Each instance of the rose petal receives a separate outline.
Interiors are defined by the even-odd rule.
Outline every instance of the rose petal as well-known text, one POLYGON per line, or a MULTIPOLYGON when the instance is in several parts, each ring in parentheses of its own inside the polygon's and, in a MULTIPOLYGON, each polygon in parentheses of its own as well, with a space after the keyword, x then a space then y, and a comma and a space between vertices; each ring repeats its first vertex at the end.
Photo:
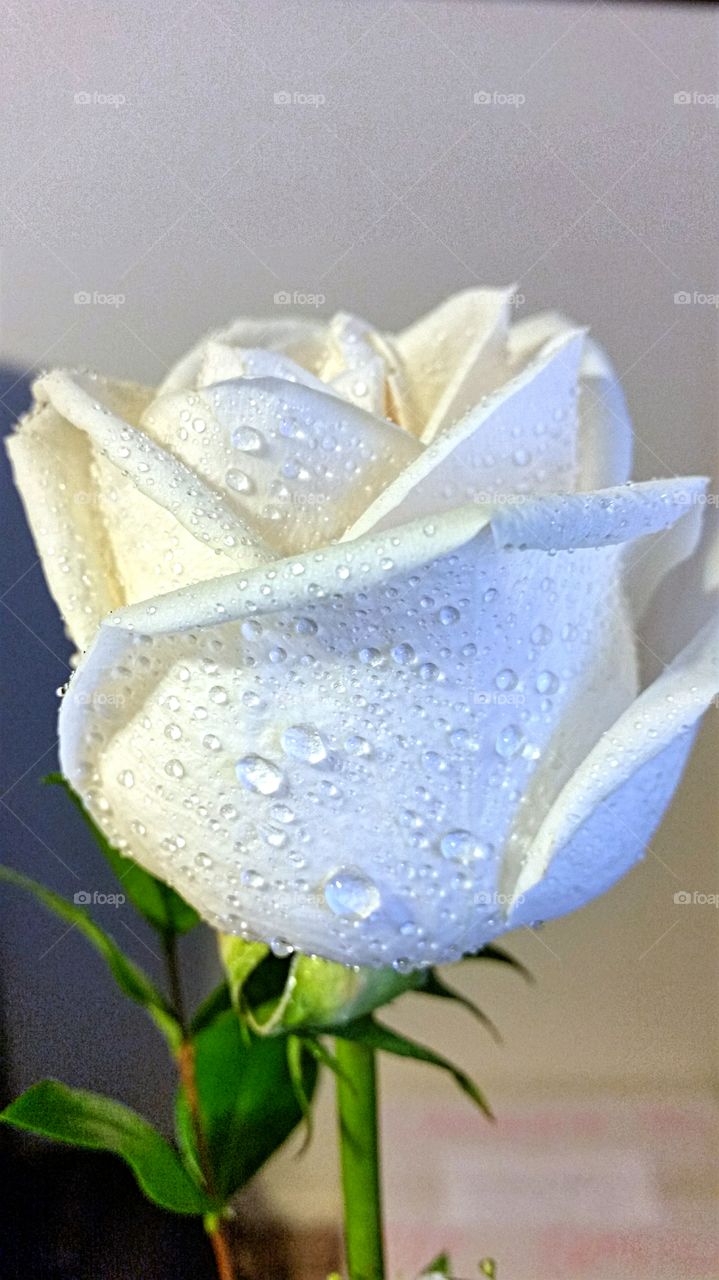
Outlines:
POLYGON ((208 342, 217 341, 231 347, 262 348, 283 354, 311 372, 316 372, 324 359, 325 343, 325 327, 321 322, 293 316, 285 319, 270 318, 263 320, 241 317, 225 328, 204 337, 172 367, 157 390, 158 396, 195 387, 202 367, 208 342))
POLYGON ((318 546, 340 536, 367 503, 417 455, 420 447, 406 432, 326 392, 272 378, 234 380, 203 389, 158 398, 143 419, 143 424, 183 458, 184 462, 208 484, 223 490, 236 510, 244 512, 253 528, 281 553, 318 546))
MULTIPOLYGON (((422 962, 457 958, 461 948, 478 946, 505 926, 499 868, 535 775, 554 766, 558 729, 591 705, 584 731, 565 747, 583 753, 633 696, 631 637, 619 606, 616 547, 554 552, 555 506, 546 501, 546 533, 539 539, 536 511, 529 526, 546 550, 505 550, 476 510, 445 513, 438 521, 312 552, 245 576, 218 579, 123 611, 106 626, 74 679, 61 710, 61 764, 106 832, 149 868, 171 882, 219 929, 285 939, 298 948, 350 963, 422 962), (133 788, 132 805, 124 803, 129 773, 133 788)), ((626 521, 620 508, 616 519, 630 535, 647 523, 626 521)), ((649 503, 657 521, 666 519, 663 502, 649 503)))
POLYGON ((510 924, 522 924, 567 913, 605 891, 640 858, 675 789, 693 741, 696 724, 719 691, 719 620, 711 620, 671 665, 608 729, 562 790, 527 851, 524 867, 516 883, 510 924))
POLYGON ((279 353, 260 348, 249 348, 234 346, 215 340, 208 340, 205 345, 201 364, 196 381, 197 388, 205 388, 216 383, 241 378, 271 377, 288 381, 294 381, 327 392, 326 386, 316 377, 294 361, 279 353))
MULTIPOLYGON (((587 336, 580 371, 578 454, 578 487, 584 491, 623 483, 630 478, 633 452, 632 429, 623 393, 610 361, 600 346, 587 336)), ((511 362, 518 368, 548 341, 572 328, 571 321, 558 313, 548 312, 531 317, 512 326, 508 341, 511 362)))
POLYGON ((49 405, 40 405, 22 420, 17 431, 6 441, 16 481, 41 559, 48 586, 60 609, 71 637, 80 650, 88 646, 102 617, 126 601, 98 500, 98 491, 93 469, 93 451, 89 439, 49 405))
POLYGON ((404 364, 414 393, 416 411, 419 418, 417 433, 425 443, 430 443, 441 429, 469 411, 481 396, 495 390, 508 375, 506 344, 511 289, 470 289, 453 296, 396 336, 395 345, 404 364))
POLYGON ((551 341, 523 371, 455 425, 443 431, 362 514, 344 536, 349 540, 375 529, 389 527, 469 501, 491 502, 497 495, 550 492, 574 486, 576 419, 576 385, 583 335, 576 333, 551 341))

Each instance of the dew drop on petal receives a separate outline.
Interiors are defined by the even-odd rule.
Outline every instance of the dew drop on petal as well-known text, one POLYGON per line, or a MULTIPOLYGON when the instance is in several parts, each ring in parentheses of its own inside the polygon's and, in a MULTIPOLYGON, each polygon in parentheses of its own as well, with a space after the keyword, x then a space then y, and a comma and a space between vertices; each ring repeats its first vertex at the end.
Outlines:
POLYGON ((328 906, 334 914, 345 918, 366 919, 380 907, 381 897, 379 890, 374 882, 354 868, 340 868, 331 875, 324 886, 324 895, 328 906))
POLYGON ((256 754, 249 754, 236 761, 235 772, 238 779, 248 790, 265 795, 273 794, 281 787, 283 780, 283 776, 280 770, 270 761, 256 754))
POLYGON ((308 724, 291 725, 281 734, 281 745, 286 754, 293 758, 313 764, 318 764, 327 758, 327 752, 325 744, 319 731, 315 726, 308 724))

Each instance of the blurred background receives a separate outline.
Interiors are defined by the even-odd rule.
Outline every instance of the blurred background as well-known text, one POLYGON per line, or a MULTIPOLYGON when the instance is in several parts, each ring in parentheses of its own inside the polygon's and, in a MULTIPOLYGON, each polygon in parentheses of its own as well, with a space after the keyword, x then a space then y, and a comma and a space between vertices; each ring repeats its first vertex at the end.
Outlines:
MULTIPOLYGON (((382 328, 397 329, 455 289, 514 282, 517 316, 552 306, 590 326, 622 376, 636 428, 636 476, 717 471, 717 67, 717 15, 713 6, 593 3, 473 3, 468 0, 178 0, 158 6, 79 0, 3 4, 2 96, 5 108, 0 285, 3 375, 0 408, 7 425, 24 406, 33 369, 76 364, 154 384, 199 333, 237 316, 357 311, 382 328)), ((717 730, 712 711, 678 796, 642 865, 608 896, 569 919, 510 937, 509 946, 535 974, 535 988, 489 965, 464 966, 454 980, 492 1016, 505 1037, 501 1048, 463 1015, 409 998, 393 1014, 395 1025, 442 1048, 481 1081, 500 1119, 490 1128, 441 1078, 417 1065, 384 1064, 387 1190, 393 1259, 410 1269, 449 1245, 460 1275, 470 1275, 481 1252, 500 1256, 502 1280, 716 1278, 717 1221, 710 1154, 716 1146, 718 911, 674 902, 676 892, 718 893, 717 730)), ((166 1119, 171 1084, 163 1052, 140 1016, 121 1006, 99 962, 76 936, 14 894, 2 902, 1 989, 6 1095, 45 1075, 116 1094, 154 1118, 166 1119)), ((97 855, 63 797, 41 789, 39 779, 55 766, 56 688, 67 679, 70 648, 47 592, 18 501, 5 474, 2 593, 5 735, 1 812, 6 860, 63 892, 109 888, 97 855)), ((63 1162, 34 1150, 15 1163, 5 1273, 64 1277, 204 1274, 205 1254, 189 1230, 139 1209, 113 1163, 63 1162), (135 1262, 118 1214, 95 1193, 105 1177, 134 1214, 135 1262)), ((327 1250, 316 1274, 331 1265, 338 1196, 328 1090, 315 1143, 299 1161, 295 1146, 280 1156, 253 1192, 253 1204, 327 1250)), ((659 665, 696 626, 686 578, 662 596, 647 666, 659 665)), ((156 961, 129 908, 104 908, 103 922, 150 969, 156 961)), ((195 945, 187 964, 198 991, 210 980, 212 951, 195 945)), ((286 1257, 265 1274, 291 1274, 286 1257)))

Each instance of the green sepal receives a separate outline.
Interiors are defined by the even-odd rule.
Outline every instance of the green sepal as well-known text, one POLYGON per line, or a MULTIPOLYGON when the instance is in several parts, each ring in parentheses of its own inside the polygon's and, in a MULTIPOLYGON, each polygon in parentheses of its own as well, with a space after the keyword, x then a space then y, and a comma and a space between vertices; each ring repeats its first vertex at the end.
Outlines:
POLYGON ((199 923, 200 918, 197 912, 172 888, 146 871, 130 857, 124 855, 109 842, 86 809, 80 798, 61 773, 51 773, 43 779, 44 783, 62 787, 86 823, 102 853, 122 887, 123 891, 144 918, 165 937, 185 934, 199 923))
POLYGON ((357 1041, 377 1051, 383 1051, 397 1056, 418 1060, 437 1067, 451 1074, 459 1088, 479 1107, 488 1118, 493 1119, 492 1113, 486 1100, 480 1090, 468 1076, 443 1056, 376 1021, 372 1016, 368 1015, 353 1022, 322 1029, 337 1038, 357 1041))
POLYGON ((435 997, 452 1000, 458 1003, 476 1018, 492 1036, 496 1043, 502 1044, 501 1035, 492 1020, 470 999, 463 994, 447 984, 434 969, 426 971, 424 983, 421 989, 422 993, 435 997))
POLYGON ((0 866, 0 879, 31 894, 47 909, 78 930, 102 956, 118 986, 125 995, 146 1010, 166 1039, 174 1053, 183 1039, 180 1025, 164 996, 141 969, 127 957, 112 938, 99 927, 83 907, 70 902, 33 880, 7 867, 0 866))
POLYGON ((201 1215, 216 1207, 190 1176, 174 1147, 143 1118, 134 1111, 113 1099, 67 1086, 52 1080, 45 1080, 34 1085, 0 1113, 0 1120, 14 1127, 75 1146, 114 1153, 122 1158, 132 1170, 141 1189, 150 1200, 164 1208, 180 1214, 201 1215))
MULTIPOLYGON (((294 1078, 288 1061, 286 1041, 278 1038, 258 1038, 242 1027, 233 1009, 217 1017, 193 1038, 194 1070, 198 1102, 210 1162, 212 1166, 218 1195, 224 1201, 249 1181, 275 1150, 283 1144, 303 1118, 303 1108, 297 1097, 297 1063, 294 1078)), ((194 1152, 193 1165, 199 1165, 191 1116, 185 1094, 182 1088, 177 1097, 176 1120, 179 1143, 187 1158, 194 1152)), ((312 1099, 317 1079, 317 1065, 312 1056, 306 1053, 301 1056, 302 1092, 308 1106, 312 1099)))
POLYGON ((434 1275, 439 1275, 449 1278, 451 1275, 451 1264, 449 1256, 446 1252, 441 1252, 419 1273, 423 1276, 434 1275))
POLYGON ((227 975, 233 1002, 241 1016, 257 1035, 278 1035, 352 1021, 392 1001, 407 991, 423 989, 426 974, 420 971, 402 975, 390 968, 367 968, 346 966, 317 957, 294 953, 289 960, 276 959, 264 943, 247 942, 234 936, 219 935, 220 955, 227 975))

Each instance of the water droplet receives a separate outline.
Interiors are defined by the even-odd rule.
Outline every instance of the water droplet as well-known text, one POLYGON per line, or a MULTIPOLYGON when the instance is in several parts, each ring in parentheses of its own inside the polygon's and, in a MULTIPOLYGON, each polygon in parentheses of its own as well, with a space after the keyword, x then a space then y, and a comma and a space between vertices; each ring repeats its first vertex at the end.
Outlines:
POLYGON ((249 640, 258 638, 262 633, 262 625, 255 619, 245 619, 241 625, 241 632, 244 638, 249 640))
POLYGON ((258 871, 251 869, 246 869, 241 872, 240 881, 243 886, 250 889, 259 890, 265 888, 266 884, 264 877, 258 871))
POLYGON ((176 741, 182 738, 182 729, 176 724, 169 724, 164 728, 165 736, 172 740, 176 741))
POLYGON ((199 852, 196 856, 194 860, 195 865, 200 869, 205 870, 211 869, 213 865, 213 860, 206 852, 199 852))
POLYGON ((208 734, 203 737, 203 746, 208 750, 215 752, 221 749, 221 743, 219 738, 213 734, 208 734))
POLYGON ((440 609, 437 616, 439 621, 443 626, 447 626, 455 624, 460 618, 459 610, 453 606, 447 605, 440 609))
POLYGON ((281 771, 271 762, 256 754, 249 754, 239 759, 235 765, 235 770, 238 780, 249 790, 265 795, 273 794, 282 786, 283 776, 281 771))
POLYGON ((382 660, 382 654, 377 648, 371 647, 366 647, 358 650, 358 658, 363 664, 375 667, 381 664, 382 660))
POLYGON ((371 754, 371 747, 369 741, 358 735, 350 735, 345 742, 345 749, 350 755, 359 756, 367 756, 371 754))
POLYGON ((226 689, 221 686, 213 686, 209 692, 209 697, 215 704, 220 705, 226 704, 228 701, 228 695, 226 689))
POLYGON ((536 645, 544 646, 550 643, 552 639, 552 630, 544 624, 539 624, 531 631, 531 642, 536 645))
POLYGON ((120 772, 118 779, 121 785, 129 789, 133 787, 135 782, 134 774, 131 770, 127 769, 120 772))
POLYGON ((411 645, 407 643, 402 643, 392 648, 391 653, 393 660, 400 665, 406 665, 412 663, 415 658, 415 652, 411 645))
POLYGON ((165 772, 170 776, 179 779, 185 776, 185 770, 181 761, 177 759, 170 759, 165 766, 165 772))
POLYGON ((254 484, 251 478, 244 472, 236 468, 229 468, 225 474, 225 481, 228 487, 236 492, 246 494, 253 492, 254 488, 254 484))
POLYGON ((559 681, 555 673, 546 670, 539 673, 536 678, 535 685, 538 692, 543 695, 555 694, 559 686, 559 681))
POLYGON ((341 868, 331 875, 324 887, 324 897, 332 913, 345 918, 366 919, 379 908, 381 901, 380 893, 375 883, 354 868, 341 868))
POLYGON ((518 678, 516 672, 509 668, 504 668, 496 674, 494 682, 497 689, 501 691, 508 691, 513 689, 517 686, 518 678))
POLYGON ((293 810, 289 806, 278 803, 272 806, 270 810, 270 814, 275 820, 285 824, 289 824, 295 821, 295 815, 293 810))
POLYGON ((523 744, 524 739, 521 729, 516 725, 510 724, 501 730, 497 736, 495 743, 495 748, 498 755, 505 759, 511 758, 519 752, 523 744))
POLYGON ((269 943, 270 949, 275 957, 282 959, 289 957, 293 953, 294 949, 288 941, 280 937, 270 939, 269 943))
POLYGON ((249 426, 242 424, 234 428, 231 435, 232 445, 237 449, 243 452, 252 453, 259 452, 262 446, 262 438, 256 430, 249 426))
POLYGON ((326 759, 327 755, 326 747, 320 733, 315 726, 307 724, 290 725, 281 735, 281 744, 286 754, 296 759, 305 761, 312 764, 317 764, 326 759))

